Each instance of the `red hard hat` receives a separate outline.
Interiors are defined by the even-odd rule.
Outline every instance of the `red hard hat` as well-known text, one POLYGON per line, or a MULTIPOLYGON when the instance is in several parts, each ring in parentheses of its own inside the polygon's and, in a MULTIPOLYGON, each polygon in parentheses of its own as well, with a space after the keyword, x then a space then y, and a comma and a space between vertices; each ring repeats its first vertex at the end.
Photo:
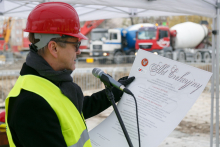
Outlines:
POLYGON ((66 35, 76 37, 80 39, 88 39, 84 35, 80 33, 80 24, 78 15, 75 9, 70 5, 66 3, 60 2, 48 2, 37 5, 33 10, 32 10, 28 17, 25 32, 38 33, 53 34, 66 35))

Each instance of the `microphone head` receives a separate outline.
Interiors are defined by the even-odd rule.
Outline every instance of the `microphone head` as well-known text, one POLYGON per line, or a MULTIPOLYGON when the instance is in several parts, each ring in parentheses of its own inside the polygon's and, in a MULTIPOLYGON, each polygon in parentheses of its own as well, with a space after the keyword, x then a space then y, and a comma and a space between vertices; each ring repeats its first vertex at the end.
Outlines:
POLYGON ((94 68, 92 71, 92 73, 95 77, 100 78, 101 77, 101 73, 104 72, 102 70, 98 68, 94 68))

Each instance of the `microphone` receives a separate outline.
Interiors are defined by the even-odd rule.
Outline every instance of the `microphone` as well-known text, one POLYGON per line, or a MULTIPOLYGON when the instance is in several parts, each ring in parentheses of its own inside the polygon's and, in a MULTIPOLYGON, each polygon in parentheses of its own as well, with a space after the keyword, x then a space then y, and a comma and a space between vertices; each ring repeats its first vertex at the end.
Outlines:
POLYGON ((113 86, 118 89, 128 94, 133 95, 132 92, 123 85, 120 83, 116 81, 110 76, 102 71, 102 70, 98 68, 94 68, 92 71, 92 74, 96 77, 100 79, 104 84, 110 86, 110 85, 113 86))

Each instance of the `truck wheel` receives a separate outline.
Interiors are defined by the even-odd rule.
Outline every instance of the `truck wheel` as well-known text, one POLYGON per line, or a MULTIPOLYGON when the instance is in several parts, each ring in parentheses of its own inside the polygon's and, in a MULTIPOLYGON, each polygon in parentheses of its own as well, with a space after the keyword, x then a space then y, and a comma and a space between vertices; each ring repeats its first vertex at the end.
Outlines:
POLYGON ((125 60, 126 59, 122 56, 125 55, 121 52, 119 51, 115 53, 114 57, 113 61, 114 59, 114 63, 119 64, 123 63, 125 60))
POLYGON ((182 51, 180 51, 179 54, 178 61, 183 62, 187 61, 186 60, 186 56, 184 52, 182 51))
POLYGON ((201 52, 196 52, 194 58, 195 62, 202 62, 202 56, 201 52))
POLYGON ((209 52, 205 52, 203 55, 203 59, 205 63, 210 63, 211 59, 211 56, 209 52))
POLYGON ((129 63, 133 63, 135 58, 135 52, 131 51, 128 55, 130 56, 127 58, 127 62, 129 63))
POLYGON ((172 54, 170 51, 165 52, 165 55, 164 55, 166 58, 173 59, 172 54))

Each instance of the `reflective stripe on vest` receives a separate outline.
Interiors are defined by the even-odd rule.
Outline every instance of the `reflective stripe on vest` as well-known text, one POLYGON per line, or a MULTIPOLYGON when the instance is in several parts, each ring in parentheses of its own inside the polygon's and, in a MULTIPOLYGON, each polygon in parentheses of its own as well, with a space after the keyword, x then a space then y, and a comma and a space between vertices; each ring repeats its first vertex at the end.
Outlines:
POLYGON ((85 129, 81 135, 81 137, 77 143, 71 146, 68 147, 83 147, 83 146, 87 141, 88 139, 89 141, 89 137, 87 129, 86 131, 85 129))
POLYGON ((61 90, 55 85, 49 81, 43 78, 37 76, 31 75, 26 75, 24 76, 20 76, 17 81, 13 88, 6 99, 5 104, 6 116, 7 134, 10 146, 11 147, 15 147, 8 124, 7 120, 8 114, 8 110, 9 98, 12 97, 17 97, 20 93, 21 89, 22 89, 35 93, 39 95, 47 101, 56 114, 59 120, 61 128, 62 133, 65 141, 68 147, 92 147, 89 137, 89 136, 88 132, 84 123, 83 114, 82 117, 74 105, 66 96, 62 94, 61 90))

